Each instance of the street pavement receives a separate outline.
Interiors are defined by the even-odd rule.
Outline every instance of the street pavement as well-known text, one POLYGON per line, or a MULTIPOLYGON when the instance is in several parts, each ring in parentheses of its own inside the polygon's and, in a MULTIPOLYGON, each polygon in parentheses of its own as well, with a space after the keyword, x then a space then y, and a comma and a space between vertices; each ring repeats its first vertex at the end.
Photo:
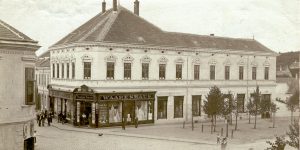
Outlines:
MULTIPOLYGON (((199 150, 203 149, 210 150, 220 150, 220 145, 216 144, 216 134, 212 135, 209 133, 202 133, 198 127, 195 131, 191 131, 188 126, 184 130, 179 124, 161 125, 152 125, 140 126, 137 129, 131 126, 127 127, 125 131, 119 127, 100 129, 78 128, 68 124, 63 124, 53 123, 52 126, 36 127, 37 133, 37 142, 36 149, 39 150, 142 150, 186 150, 199 150), (102 136, 97 135, 103 132, 102 136)), ((238 138, 230 140, 229 138, 227 148, 229 150, 248 150, 252 148, 254 150, 263 150, 267 148, 266 140, 272 140, 272 138, 266 139, 260 139, 248 141, 239 140, 238 138)), ((249 133, 255 131, 254 129, 249 129, 249 133)), ((269 129, 271 133, 277 129, 269 129)), ((288 150, 293 148, 287 147, 288 150)))

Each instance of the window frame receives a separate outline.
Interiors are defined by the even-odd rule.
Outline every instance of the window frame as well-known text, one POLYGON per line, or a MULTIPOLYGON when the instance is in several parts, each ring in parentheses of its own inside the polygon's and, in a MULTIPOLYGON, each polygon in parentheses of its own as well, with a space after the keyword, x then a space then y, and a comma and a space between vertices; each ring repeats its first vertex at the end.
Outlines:
POLYGON ((124 80, 131 80, 131 75, 132 67, 132 63, 125 62, 124 65, 124 80))
POLYGON ((142 80, 148 80, 149 78, 149 68, 150 64, 148 63, 142 63, 142 80))
POLYGON ((75 79, 75 68, 76 70, 75 66, 76 66, 75 62, 72 62, 72 79, 75 79))
POLYGON ((176 80, 182 80, 182 73, 183 65, 181 64, 176 64, 176 80))
POLYGON ((264 78, 265 80, 269 80, 269 67, 265 67, 264 74, 264 78))
POLYGON ((192 95, 192 113, 193 117, 201 116, 201 111, 202 99, 202 95, 192 95), (200 101, 196 103, 199 103, 199 107, 195 107, 195 101, 200 101), (198 113, 196 115, 195 111, 196 112, 194 108, 197 108, 198 113))
POLYGON ((25 79, 25 105, 34 105, 35 103, 35 81, 34 77, 35 71, 33 67, 25 67, 24 73, 25 79), (28 95, 28 94, 30 90, 31 89, 30 95, 28 95), (29 102, 29 98, 31 97, 31 99, 29 102))
POLYGON ((183 110, 184 100, 184 96, 174 96, 174 118, 183 118, 183 110), (179 110, 181 109, 181 113, 179 114, 177 110, 175 109, 178 108, 179 108, 179 110), (176 106, 176 104, 179 104, 179 106, 176 106), (178 107, 182 107, 180 108, 178 107))
POLYGON ((216 69, 215 65, 210 65, 210 80, 215 80, 215 67, 216 69))
POLYGON ((168 109, 167 111, 168 105, 168 96, 158 96, 157 99, 158 103, 157 101, 157 120, 162 119, 167 119, 168 115, 168 109), (165 114, 165 116, 161 116, 160 117, 159 112, 161 109, 159 108, 162 108, 163 107, 164 112, 163 110, 162 112, 166 113, 165 114), (164 106, 162 106, 161 105, 163 102, 164 106))
POLYGON ((85 80, 90 80, 91 79, 91 75, 92 71, 91 73, 92 67, 92 63, 90 62, 83 62, 83 67, 84 71, 83 72, 83 76, 85 80))
POLYGON ((230 66, 225 66, 225 80, 230 80, 230 66))
POLYGON ((115 65, 115 62, 106 62, 106 79, 113 80, 114 80, 115 65))
POLYGON ((60 70, 59 72, 60 67, 58 62, 57 65, 57 69, 56 67, 57 71, 57 76, 58 80, 60 78, 59 74, 60 76, 60 70))
POLYGON ((200 80, 200 65, 194 65, 194 80, 200 80))
POLYGON ((166 64, 159 64, 159 80, 165 80, 166 76, 166 64))
POLYGON ((239 66, 239 80, 244 80, 244 66, 239 66))
POLYGON ((252 67, 252 80, 257 80, 257 67, 252 67))

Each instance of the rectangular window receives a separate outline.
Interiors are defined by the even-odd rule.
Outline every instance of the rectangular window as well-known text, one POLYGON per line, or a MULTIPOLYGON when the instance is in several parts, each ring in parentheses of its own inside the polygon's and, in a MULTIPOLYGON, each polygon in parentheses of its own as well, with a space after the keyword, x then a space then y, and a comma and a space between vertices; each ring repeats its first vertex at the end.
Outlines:
POLYGON ((158 101, 157 112, 157 119, 167 119, 167 106, 168 98, 167 96, 163 96, 161 97, 157 97, 158 101))
POLYGON ((177 80, 181 80, 182 78, 182 64, 176 64, 176 78, 177 80))
POLYGON ((70 68, 69 63, 67 63, 67 69, 66 74, 67 72, 67 77, 69 80, 69 66, 70 68))
POLYGON ((25 103, 26 105, 30 105, 34 104, 34 68, 25 68, 25 103))
POLYGON ((200 65, 194 65, 194 80, 199 80, 200 74, 200 65))
POLYGON ((57 64, 57 78, 59 78, 59 64, 57 64))
POLYGON ((269 80, 269 67, 265 67, 265 72, 264 76, 265 80, 269 80))
POLYGON ((211 65, 210 68, 210 80, 215 80, 215 65, 211 65))
POLYGON ((244 113, 244 108, 245 98, 245 94, 237 94, 237 109, 239 113, 244 113))
POLYGON ((230 66, 225 66, 225 80, 229 80, 230 78, 230 66))
POLYGON ((124 63, 124 79, 126 80, 130 80, 131 78, 131 63, 124 63))
POLYGON ((53 64, 52 67, 52 78, 55 78, 55 64, 53 64))
POLYGON ((149 77, 149 63, 142 63, 142 78, 143 80, 147 80, 149 77))
POLYGON ((239 80, 243 80, 244 68, 243 66, 239 66, 239 80))
POLYGON ((182 96, 174 96, 174 118, 183 118, 183 103, 184 97, 182 96))
POLYGON ((62 78, 64 78, 64 64, 62 64, 62 78))
POLYGON ((201 116, 201 95, 194 95, 196 96, 192 96, 192 110, 193 116, 201 116))
POLYGON ((75 77, 75 64, 76 63, 72 62, 72 79, 76 78, 75 77))
POLYGON ((256 80, 256 76, 257 68, 256 67, 252 67, 252 80, 256 80))
POLYGON ((91 79, 91 62, 84 62, 84 79, 91 79))
POLYGON ((164 64, 159 64, 159 78, 160 80, 164 80, 165 78, 166 65, 164 64))
POLYGON ((114 79, 114 62, 107 62, 107 79, 114 79))

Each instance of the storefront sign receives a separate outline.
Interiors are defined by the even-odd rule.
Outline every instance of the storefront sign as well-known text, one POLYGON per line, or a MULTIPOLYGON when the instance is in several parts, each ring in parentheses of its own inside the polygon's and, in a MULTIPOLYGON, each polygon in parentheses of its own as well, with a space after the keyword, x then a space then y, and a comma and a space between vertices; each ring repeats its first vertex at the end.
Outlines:
POLYGON ((119 94, 113 95, 115 94, 100 95, 99 98, 100 102, 102 100, 149 100, 154 99, 154 94, 152 93, 137 93, 133 94, 119 94))
POLYGON ((94 96, 92 95, 78 94, 79 95, 75 95, 75 99, 88 100, 94 100, 94 96))
POLYGON ((49 95, 55 97, 66 99, 72 99, 73 94, 69 92, 65 92, 61 91, 50 90, 49 95))

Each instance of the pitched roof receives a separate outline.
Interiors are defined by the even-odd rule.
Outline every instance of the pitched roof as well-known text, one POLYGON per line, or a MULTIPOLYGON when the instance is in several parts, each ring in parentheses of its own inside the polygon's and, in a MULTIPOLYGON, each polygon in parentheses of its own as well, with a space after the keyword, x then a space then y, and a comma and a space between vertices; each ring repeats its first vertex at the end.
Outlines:
POLYGON ((0 20, 0 39, 7 40, 11 40, 26 41, 37 42, 33 40, 21 32, 4 22, 5 21, 0 20))
POLYGON ((50 58, 44 58, 36 62, 36 67, 50 67, 50 58))
POLYGON ((112 11, 112 8, 104 13, 100 13, 90 20, 72 32, 52 46, 52 47, 74 43, 81 42, 110 42, 114 43, 135 44, 141 45, 162 46, 171 47, 194 48, 205 48, 228 49, 234 50, 255 51, 269 52, 274 53, 274 52, 255 40, 249 39, 230 38, 224 37, 208 36, 191 34, 168 32, 164 31, 140 17, 131 12, 125 8, 119 7, 117 12, 112 11))

